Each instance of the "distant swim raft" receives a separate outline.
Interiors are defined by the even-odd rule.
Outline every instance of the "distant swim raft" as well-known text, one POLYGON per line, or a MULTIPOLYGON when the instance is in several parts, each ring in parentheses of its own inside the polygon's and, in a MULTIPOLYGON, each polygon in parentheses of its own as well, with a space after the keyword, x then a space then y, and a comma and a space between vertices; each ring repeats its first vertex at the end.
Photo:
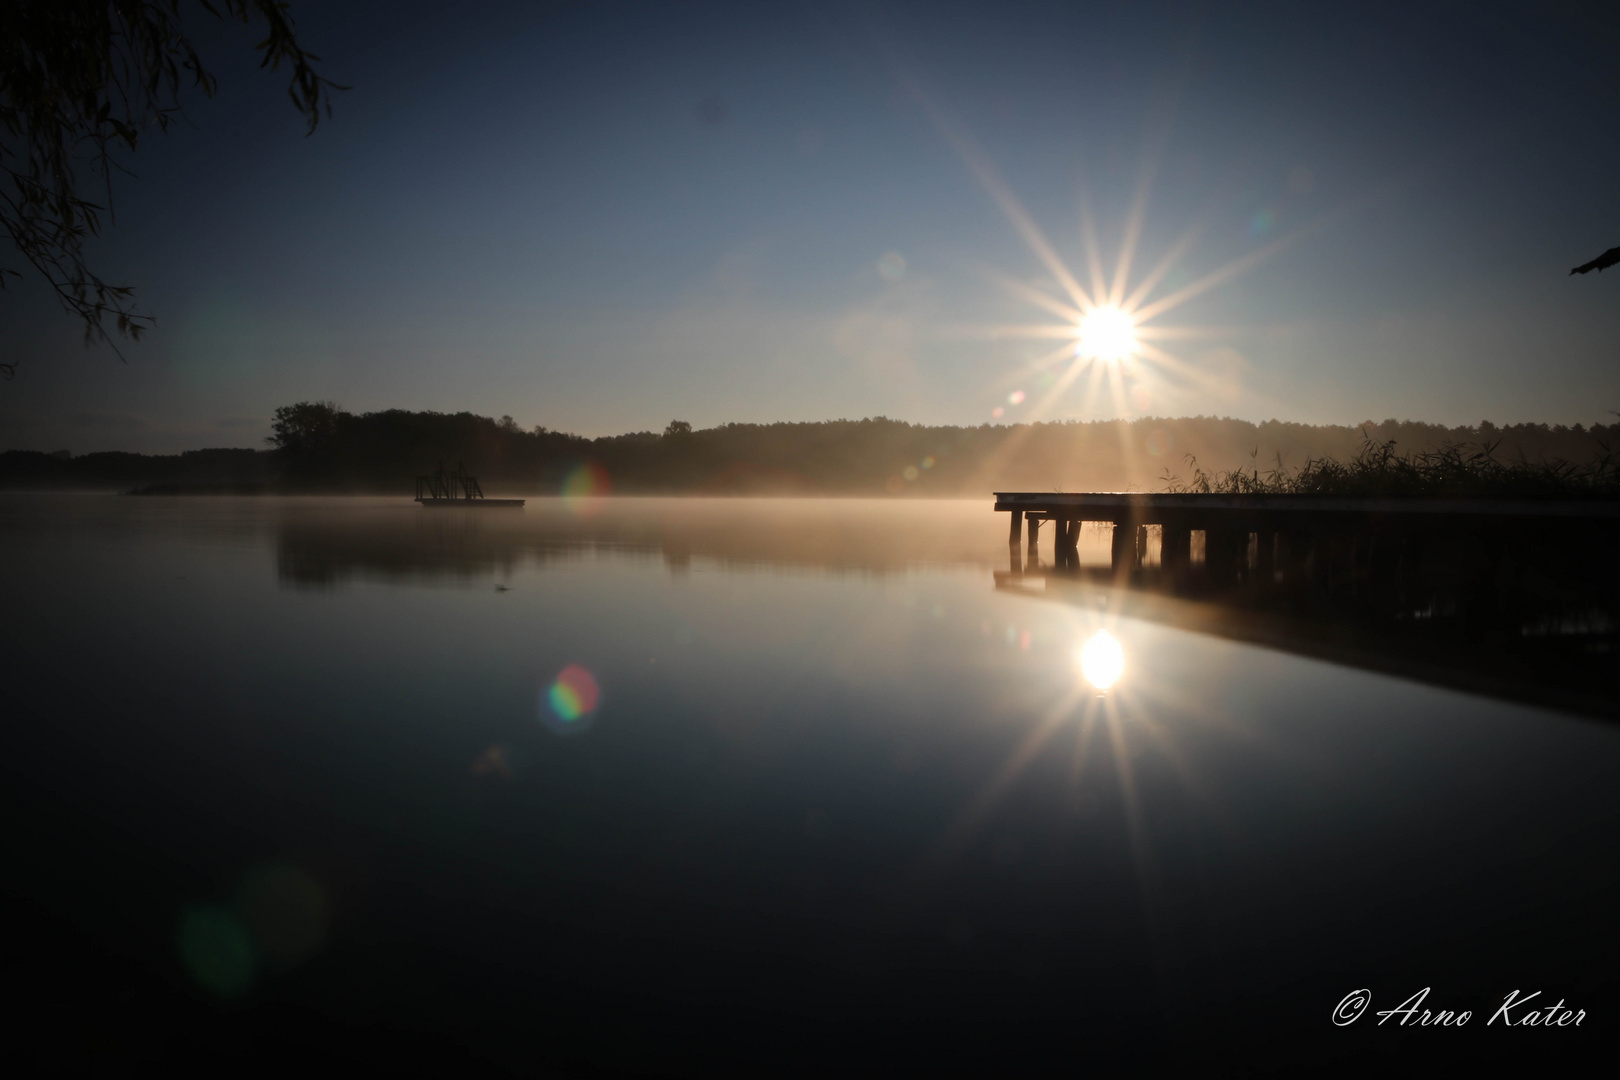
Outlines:
POLYGON ((508 508, 523 507, 524 499, 486 499, 477 479, 467 473, 463 464, 459 463, 455 472, 447 472, 441 462, 438 474, 416 477, 416 499, 423 507, 486 508, 508 508))

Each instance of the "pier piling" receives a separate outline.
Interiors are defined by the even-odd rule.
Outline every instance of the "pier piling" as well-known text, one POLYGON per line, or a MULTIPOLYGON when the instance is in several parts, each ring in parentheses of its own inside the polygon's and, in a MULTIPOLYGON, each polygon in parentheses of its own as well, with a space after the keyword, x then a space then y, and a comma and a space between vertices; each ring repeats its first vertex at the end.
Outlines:
POLYGON ((1311 605, 1341 596, 1404 595, 1405 582, 1421 578, 1433 589, 1455 592, 1464 583, 1488 582, 1499 593, 1523 590, 1524 566, 1565 562, 1559 537, 1572 536, 1585 551, 1620 523, 1620 500, 1591 498, 1566 500, 1403 497, 1236 495, 1205 493, 1017 493, 996 493, 995 510, 1009 512, 1009 545, 1018 557, 1024 520, 1029 520, 1029 566, 1037 569, 1040 524, 1053 525, 1052 570, 1078 576, 1080 530, 1087 521, 1111 526, 1109 575, 1120 582, 1181 590, 1227 592, 1248 584, 1311 605), (1160 529, 1158 568, 1147 565, 1148 525, 1160 529))
POLYGON ((1277 534, 1269 531, 1262 531, 1254 534, 1252 566, 1253 580, 1264 585, 1274 584, 1276 572, 1276 558, 1277 534))
POLYGON ((1206 530, 1205 571, 1212 583, 1219 585, 1235 584, 1243 580, 1247 566, 1249 534, 1245 531, 1227 528, 1206 530))
POLYGON ((1138 560, 1137 528, 1126 522, 1116 522, 1113 526, 1111 544, 1111 567, 1116 577, 1128 577, 1136 567, 1138 560))
POLYGON ((1165 572, 1174 575, 1186 573, 1191 564, 1191 549, 1192 531, 1190 527, 1180 524, 1167 523, 1163 526, 1161 548, 1161 565, 1165 572))

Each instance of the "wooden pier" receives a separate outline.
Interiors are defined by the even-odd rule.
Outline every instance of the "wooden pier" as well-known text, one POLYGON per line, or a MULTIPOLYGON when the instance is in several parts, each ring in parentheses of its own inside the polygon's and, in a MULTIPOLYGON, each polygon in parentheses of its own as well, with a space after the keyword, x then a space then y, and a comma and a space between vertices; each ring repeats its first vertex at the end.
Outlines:
POLYGON ((454 472, 447 472, 441 462, 438 474, 417 476, 415 501, 426 507, 453 508, 457 507, 506 508, 523 507, 524 499, 490 499, 485 497, 477 479, 467 473, 461 462, 454 472))
POLYGON ((1620 561, 1614 556, 1620 501, 1088 493, 996 493, 995 510, 1010 513, 1009 570, 994 572, 996 587, 1142 618, 1471 691, 1620 719, 1620 561), (1087 522, 1111 528, 1108 565, 1080 565, 1080 530, 1087 522), (1047 523, 1053 527, 1052 561, 1041 562, 1038 536, 1047 523), (1021 530, 1029 525, 1026 560, 1021 530))
POLYGON ((1087 522, 1112 525, 1111 565, 1120 574, 1143 568, 1148 526, 1157 526, 1160 536, 1159 564, 1167 575, 1183 572, 1192 564, 1194 533, 1200 533, 1204 577, 1218 583, 1254 576, 1265 577, 1285 565, 1314 557, 1320 563, 1330 560, 1334 547, 1357 549, 1339 553, 1369 561, 1376 550, 1387 552, 1434 535, 1529 532, 1620 524, 1620 502, 1609 500, 1530 500, 1260 495, 997 492, 994 510, 1010 513, 1009 544, 1016 560, 1023 526, 1028 522, 1029 561, 1036 562, 1041 525, 1052 523, 1055 570, 1078 568, 1079 527, 1087 522))

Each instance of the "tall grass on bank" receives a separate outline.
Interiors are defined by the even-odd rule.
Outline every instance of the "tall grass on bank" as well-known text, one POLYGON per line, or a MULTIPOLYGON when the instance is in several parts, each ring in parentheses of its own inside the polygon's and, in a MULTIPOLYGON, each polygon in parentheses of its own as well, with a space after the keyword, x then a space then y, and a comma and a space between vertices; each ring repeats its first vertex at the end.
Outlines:
POLYGON ((1620 460, 1603 442, 1597 442, 1594 457, 1583 465, 1562 459, 1502 462, 1494 457, 1495 444, 1486 443, 1475 449, 1464 443, 1447 444, 1437 449, 1397 453, 1395 441, 1375 442, 1364 431, 1362 446, 1348 462, 1329 457, 1311 457, 1296 471, 1287 470, 1280 458, 1275 468, 1263 472, 1256 467, 1205 472, 1191 454, 1186 457, 1193 474, 1187 482, 1168 472, 1161 478, 1170 493, 1351 496, 1554 499, 1620 499, 1620 460))

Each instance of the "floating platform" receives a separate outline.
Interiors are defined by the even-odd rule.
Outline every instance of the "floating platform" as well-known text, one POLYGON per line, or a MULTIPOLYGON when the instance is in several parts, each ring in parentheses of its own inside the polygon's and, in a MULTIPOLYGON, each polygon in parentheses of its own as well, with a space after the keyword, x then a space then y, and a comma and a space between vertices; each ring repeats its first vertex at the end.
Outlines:
POLYGON ((467 473, 461 462, 454 472, 447 472, 441 462, 438 474, 417 476, 415 500, 424 507, 453 508, 520 508, 526 503, 524 499, 494 499, 486 498, 477 479, 467 473))

